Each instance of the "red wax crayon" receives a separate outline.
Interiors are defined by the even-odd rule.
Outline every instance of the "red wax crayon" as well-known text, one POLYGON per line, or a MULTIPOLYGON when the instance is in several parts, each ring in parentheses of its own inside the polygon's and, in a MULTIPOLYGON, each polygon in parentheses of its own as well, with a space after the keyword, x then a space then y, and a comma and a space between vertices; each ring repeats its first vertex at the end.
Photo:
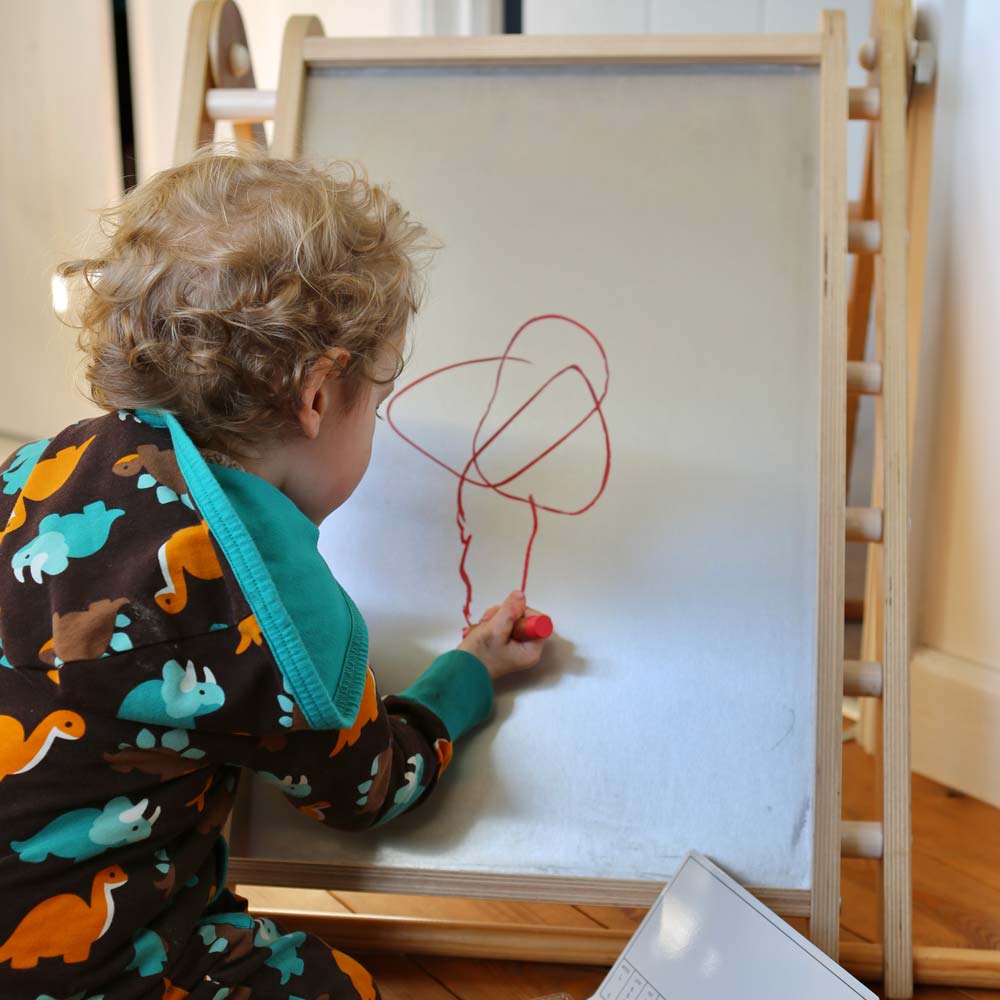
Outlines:
POLYGON ((538 639, 545 639, 553 634, 553 624, 550 616, 539 614, 518 619, 514 624, 512 631, 512 638, 519 641, 538 639))
MULTIPOLYGON (((513 626, 511 636, 518 641, 524 641, 536 639, 545 639, 552 635, 554 628, 551 618, 543 613, 518 619, 513 626)), ((463 640, 468 634, 471 627, 465 627, 462 631, 463 640)))

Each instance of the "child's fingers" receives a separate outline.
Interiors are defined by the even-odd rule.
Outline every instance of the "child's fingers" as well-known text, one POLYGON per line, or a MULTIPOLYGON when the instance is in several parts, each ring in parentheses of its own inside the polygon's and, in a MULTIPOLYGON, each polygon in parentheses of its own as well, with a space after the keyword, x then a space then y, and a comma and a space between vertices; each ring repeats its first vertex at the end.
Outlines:
POLYGON ((541 657, 545 640, 538 639, 512 642, 510 652, 517 669, 527 669, 535 666, 539 661, 541 657))
POLYGON ((480 623, 488 622, 493 617, 500 608, 500 605, 493 605, 486 609, 481 616, 480 623))
POLYGON ((519 591, 514 591, 503 601, 496 615, 494 615, 492 621, 496 623, 497 632, 501 635, 505 641, 509 638, 514 622, 523 616, 526 605, 524 594, 519 591))

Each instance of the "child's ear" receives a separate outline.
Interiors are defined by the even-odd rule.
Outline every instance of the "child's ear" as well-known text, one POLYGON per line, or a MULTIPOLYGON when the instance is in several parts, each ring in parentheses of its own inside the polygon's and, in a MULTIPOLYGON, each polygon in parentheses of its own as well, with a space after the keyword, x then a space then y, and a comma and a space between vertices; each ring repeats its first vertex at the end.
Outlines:
POLYGON ((319 359, 307 376, 303 385, 301 402, 297 415, 300 426, 307 439, 313 440, 318 436, 324 418, 334 403, 332 387, 328 382, 331 377, 339 379, 345 368, 350 356, 348 351, 339 349, 319 359))

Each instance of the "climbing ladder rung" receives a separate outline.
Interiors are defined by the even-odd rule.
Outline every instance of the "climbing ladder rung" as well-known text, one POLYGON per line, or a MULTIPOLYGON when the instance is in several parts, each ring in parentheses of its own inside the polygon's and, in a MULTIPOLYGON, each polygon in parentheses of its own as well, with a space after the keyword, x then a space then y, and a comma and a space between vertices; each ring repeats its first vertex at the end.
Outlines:
POLYGON ((880 395, 882 390, 882 366, 880 362, 874 361, 847 361, 847 390, 866 395, 880 395))
POLYGON ((205 112, 214 121, 226 120, 235 124, 246 123, 260 123, 274 119, 277 98, 275 90, 263 90, 251 88, 214 88, 207 91, 205 98, 205 112))
POLYGON ((845 695, 856 697, 881 697, 883 685, 882 678, 882 667, 881 663, 874 661, 846 660, 844 664, 844 676, 843 689, 845 695))
POLYGON ((848 251, 853 254, 875 254, 881 251, 882 238, 881 231, 881 224, 878 220, 864 219, 848 219, 848 251))
POLYGON ((849 858, 880 859, 883 855, 883 831, 881 823, 866 821, 841 821, 841 856, 849 858))
POLYGON ((857 87, 849 89, 849 119, 854 120, 876 120, 880 117, 881 103, 880 92, 877 87, 857 87))
POLYGON ((845 521, 846 531, 846 540, 850 542, 881 542, 883 535, 883 512, 881 508, 863 507, 847 508, 845 521))

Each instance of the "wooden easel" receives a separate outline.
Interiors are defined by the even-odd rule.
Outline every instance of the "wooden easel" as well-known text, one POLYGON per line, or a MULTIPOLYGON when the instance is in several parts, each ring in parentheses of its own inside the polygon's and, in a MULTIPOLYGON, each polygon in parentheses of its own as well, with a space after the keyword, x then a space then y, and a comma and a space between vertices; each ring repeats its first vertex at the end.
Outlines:
MULTIPOLYGON (((821 509, 821 571, 843 582, 843 539, 881 543, 884 591, 882 655, 845 663, 842 659, 842 614, 821 620, 820 646, 841 651, 834 668, 821 677, 817 693, 817 788, 833 789, 833 794, 816 797, 817 853, 824 861, 816 867, 810 910, 810 933, 820 946, 869 978, 884 975, 887 997, 908 997, 912 992, 909 777, 906 574, 907 478, 907 399, 905 209, 905 121, 911 23, 904 0, 877 0, 874 33, 877 70, 870 87, 848 92, 844 62, 823 81, 824 102, 851 118, 877 121, 878 137, 874 156, 877 193, 868 205, 878 210, 839 220, 824 234, 826 273, 846 268, 846 253, 878 254, 877 283, 882 346, 879 360, 849 362, 844 347, 848 303, 831 301, 823 343, 834 346, 840 386, 879 396, 883 490, 869 508, 844 511, 843 498, 821 509), (842 825, 840 817, 841 747, 841 694, 881 696, 884 719, 884 822, 842 825), (883 858, 885 945, 839 945, 839 855, 883 858)), ((298 146, 307 39, 323 32, 317 18, 293 17, 286 28, 278 92, 255 91, 244 34, 233 0, 200 0, 192 12, 175 157, 180 162, 211 137, 215 120, 231 120, 244 134, 265 119, 275 119, 275 154, 293 156, 298 146)), ((625 943, 621 932, 506 927, 398 918, 358 917, 332 914, 319 920, 314 915, 298 924, 350 946, 385 947, 409 952, 608 963, 625 943)), ((846 153, 842 138, 829 142, 824 166, 824 195, 844 204, 846 153)), ((822 45, 843 48, 845 28, 842 15, 825 15, 822 45)), ((844 451, 828 450, 826 471, 845 479, 844 451)), ((927 971, 937 959, 927 956, 927 971)))

